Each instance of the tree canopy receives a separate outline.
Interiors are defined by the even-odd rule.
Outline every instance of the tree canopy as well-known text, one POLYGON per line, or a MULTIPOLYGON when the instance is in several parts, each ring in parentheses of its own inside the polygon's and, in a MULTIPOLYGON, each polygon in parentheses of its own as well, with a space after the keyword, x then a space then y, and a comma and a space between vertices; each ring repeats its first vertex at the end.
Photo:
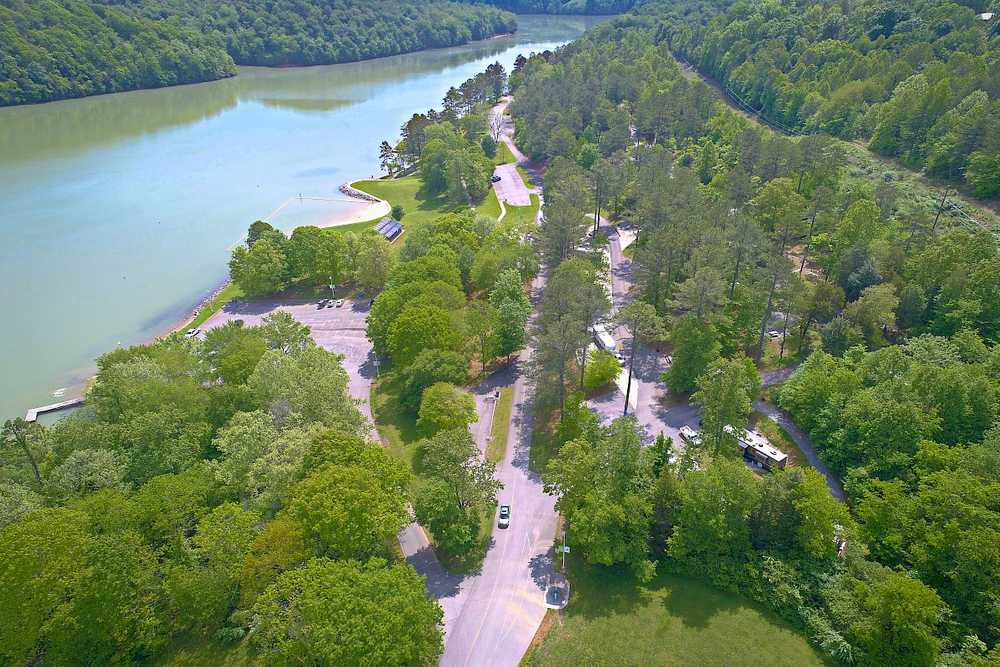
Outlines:
POLYGON ((0 7, 0 106, 212 80, 237 74, 235 65, 312 65, 350 62, 426 49, 458 45, 517 29, 514 15, 496 8, 437 0, 416 4, 387 0, 371 2, 316 0, 304 3, 287 0, 226 0, 208 5, 190 0, 13 0, 0 7))

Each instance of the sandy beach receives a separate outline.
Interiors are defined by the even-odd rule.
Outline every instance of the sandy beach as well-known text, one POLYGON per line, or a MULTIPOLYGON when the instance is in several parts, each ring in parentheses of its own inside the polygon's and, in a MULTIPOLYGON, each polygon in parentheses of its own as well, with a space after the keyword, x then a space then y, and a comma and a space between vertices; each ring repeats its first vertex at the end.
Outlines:
POLYGON ((350 210, 333 216, 317 224, 318 227, 325 228, 354 224, 369 221, 373 222, 390 214, 391 208, 387 201, 381 200, 373 202, 358 200, 356 204, 351 206, 350 210))

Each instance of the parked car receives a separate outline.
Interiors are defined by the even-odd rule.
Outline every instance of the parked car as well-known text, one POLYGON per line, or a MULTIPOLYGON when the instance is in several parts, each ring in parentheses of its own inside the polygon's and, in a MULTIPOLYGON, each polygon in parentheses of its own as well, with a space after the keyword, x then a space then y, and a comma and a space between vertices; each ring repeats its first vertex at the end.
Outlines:
POLYGON ((491 182, 495 183, 500 181, 501 180, 501 176, 497 175, 493 175, 491 178, 491 182))
POLYGON ((336 308, 341 308, 344 304, 344 299, 337 299, 335 303, 336 308))
POLYGON ((327 304, 329 300, 324 298, 320 300, 317 304, 317 309, 323 309, 327 304))
POLYGON ((701 442, 701 438, 698 431, 686 425, 685 425, 680 428, 679 433, 682 439, 686 442, 697 447, 701 442))
POLYGON ((768 332, 768 336, 775 339, 781 337, 782 333, 780 330, 771 330, 769 331, 768 332))
POLYGON ((200 328, 192 328, 187 330, 185 334, 185 338, 192 338, 196 336, 201 332, 200 328))
POLYGON ((510 523, 510 505, 500 505, 499 512, 498 527, 502 529, 508 528, 510 523))

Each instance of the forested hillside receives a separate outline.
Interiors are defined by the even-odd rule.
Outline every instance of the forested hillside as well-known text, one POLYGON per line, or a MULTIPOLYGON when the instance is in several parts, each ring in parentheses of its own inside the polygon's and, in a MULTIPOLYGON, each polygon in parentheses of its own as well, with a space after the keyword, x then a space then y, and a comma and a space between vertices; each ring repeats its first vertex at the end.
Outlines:
POLYGON ((607 15, 626 12, 636 4, 635 0, 459 0, 476 4, 488 4, 517 13, 530 14, 568 14, 591 15, 607 15))
POLYGON ((963 183, 980 198, 1000 196, 1000 18, 984 19, 976 14, 990 10, 986 0, 956 3, 939 0, 874 3, 854 0, 838 3, 809 0, 801 3, 720 3, 722 10, 710 3, 646 3, 642 11, 666 17, 662 35, 676 52, 784 130, 792 134, 821 132, 847 139, 864 139, 877 154, 898 158, 904 165, 939 178, 963 183))
POLYGON ((208 3, 178 0, 5 0, 0 3, 0 105, 11 105, 215 79, 235 74, 234 64, 271 66, 328 64, 355 61, 431 48, 452 46, 517 29, 513 15, 492 7, 463 5, 437 0, 420 4, 392 0, 357 1, 230 0, 208 3))
POLYGON ((196 27, 182 25, 177 21, 153 21, 133 17, 118 9, 94 4, 85 0, 3 0, 0 4, 0 105, 23 104, 142 88, 158 87, 216 79, 236 74, 233 62, 221 46, 198 31, 196 27))
POLYGON ((511 74, 517 143, 537 161, 546 162, 544 220, 535 238, 550 275, 532 338, 534 375, 553 449, 542 476, 566 520, 574 553, 593 568, 616 565, 643 583, 656 570, 697 577, 765 603, 800 628, 836 664, 986 666, 1000 660, 1000 591, 995 573, 1000 564, 1000 466, 996 457, 1000 442, 1000 256, 992 233, 902 197, 891 174, 873 181, 848 167, 841 142, 819 133, 791 139, 731 110, 711 87, 689 77, 671 55, 664 26, 652 17, 627 16, 602 25, 562 50, 530 57, 511 74), (588 272, 607 271, 599 233, 588 239, 595 211, 639 229, 628 270, 635 288, 612 322, 634 337, 669 347, 667 411, 688 401, 700 410, 701 439, 676 452, 666 437, 641 448, 637 422, 624 418, 603 429, 585 404, 586 372, 580 367, 592 324, 606 319, 607 303, 589 296, 599 284, 588 272), (761 396, 778 403, 814 441, 823 460, 844 483, 847 503, 836 501, 821 474, 804 465, 757 476, 740 461, 732 429, 744 428, 761 396), (803 364, 783 385, 762 391, 762 375, 787 363, 803 364))

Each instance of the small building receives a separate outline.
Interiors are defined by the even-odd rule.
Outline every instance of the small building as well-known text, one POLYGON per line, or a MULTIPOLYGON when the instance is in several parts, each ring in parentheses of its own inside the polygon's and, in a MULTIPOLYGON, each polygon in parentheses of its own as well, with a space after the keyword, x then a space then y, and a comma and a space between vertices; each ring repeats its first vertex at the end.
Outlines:
MULTIPOLYGON (((743 454, 744 459, 755 466, 768 470, 775 468, 783 469, 787 462, 787 455, 772 445, 764 435, 754 430, 746 429, 736 435, 738 445, 743 454)), ((730 434, 734 433, 732 427, 727 425, 725 430, 730 434)))
POLYGON ((397 238, 402 234, 404 229, 401 223, 389 217, 383 219, 376 225, 375 230, 391 242, 397 238))
POLYGON ((982 12, 984 13, 977 14, 977 18, 984 21, 988 21, 992 20, 995 16, 995 12, 982 12))

